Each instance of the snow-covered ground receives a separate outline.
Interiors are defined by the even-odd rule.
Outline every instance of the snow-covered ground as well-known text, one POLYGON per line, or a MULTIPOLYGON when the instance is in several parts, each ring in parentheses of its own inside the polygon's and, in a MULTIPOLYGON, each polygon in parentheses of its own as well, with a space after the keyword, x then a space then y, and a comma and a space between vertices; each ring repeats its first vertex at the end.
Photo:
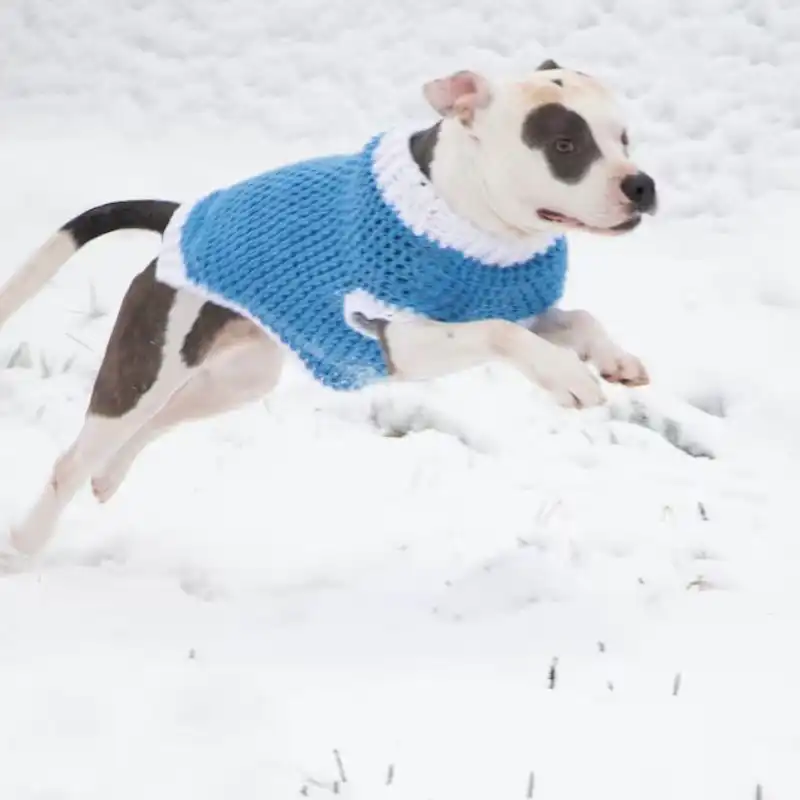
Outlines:
MULTIPOLYGON (((338 397, 291 375, 265 403, 176 431, 144 453, 118 497, 99 508, 86 490, 67 512, 53 546, 31 570, 0 577, 0 797, 10 800, 260 800, 301 796, 399 800, 795 800, 800 796, 800 529, 796 487, 800 466, 800 272, 796 266, 800 204, 800 11, 793 0, 582 0, 578 2, 282 2, 124 1, 12 0, 1 8, 0 276, 8 275, 62 221, 96 201, 144 195, 181 197, 299 156, 358 145, 365 135, 402 117, 428 118, 417 89, 421 80, 462 65, 517 70, 550 56, 606 77, 628 97, 640 159, 661 181, 664 213, 627 239, 575 238, 568 304, 590 308, 650 368, 655 384, 646 390, 610 390, 607 409, 564 412, 514 374, 497 366, 437 382, 338 397)), ((91 246, 0 334, 0 525, 22 512, 77 429, 124 286, 156 249, 147 234, 122 234, 91 246)))

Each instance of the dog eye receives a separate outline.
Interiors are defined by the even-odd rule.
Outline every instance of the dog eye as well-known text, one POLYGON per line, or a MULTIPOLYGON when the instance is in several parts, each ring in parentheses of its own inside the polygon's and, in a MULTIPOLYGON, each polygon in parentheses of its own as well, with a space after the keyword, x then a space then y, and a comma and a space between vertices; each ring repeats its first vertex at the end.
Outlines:
POLYGON ((555 143, 555 147, 558 152, 564 154, 573 152, 575 148, 574 142, 570 139, 564 137, 556 139, 555 143))
POLYGON ((629 137, 627 131, 623 131, 621 135, 621 143, 626 149, 629 145, 629 137))

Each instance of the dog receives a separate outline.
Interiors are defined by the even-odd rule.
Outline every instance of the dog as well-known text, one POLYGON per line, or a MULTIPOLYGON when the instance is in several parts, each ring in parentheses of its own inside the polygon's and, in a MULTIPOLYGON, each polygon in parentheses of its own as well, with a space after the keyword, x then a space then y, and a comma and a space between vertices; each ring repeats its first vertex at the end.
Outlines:
MULTIPOLYGON (((44 286, 77 250, 98 237, 123 229, 142 229, 163 235, 159 257, 132 281, 123 299, 93 389, 82 429, 73 444, 57 459, 50 477, 28 514, 12 532, 12 544, 21 555, 32 556, 48 542, 66 505, 88 480, 99 503, 114 496, 139 453, 154 440, 185 420, 204 418, 239 407, 268 393, 278 382, 287 349, 284 339, 235 302, 223 303, 186 282, 173 281, 160 265, 172 261, 177 240, 174 225, 183 208, 173 201, 143 200, 114 202, 91 209, 62 226, 0 290, 0 325, 44 286)), ((492 81, 477 72, 463 71, 425 83, 422 93, 438 116, 433 127, 412 132, 400 141, 418 182, 438 208, 435 217, 504 254, 539 252, 576 230, 616 236, 632 231, 657 208, 656 182, 631 161, 627 131, 610 91, 595 78, 548 61, 518 81, 492 81)), ((566 407, 584 408, 604 403, 601 384, 589 365, 607 381, 638 387, 650 381, 642 361, 616 344, 589 312, 549 307, 528 319, 470 318, 443 321, 431 313, 408 313, 367 293, 350 293, 349 335, 375 344, 389 380, 427 380, 498 360, 507 362, 566 407)), ((474 268, 489 280, 513 267, 511 257, 474 268)), ((433 224, 424 202, 410 226, 433 224)), ((302 282, 286 307, 303 308, 302 282)), ((192 228, 203 243, 203 220, 192 228)), ((265 287, 264 304, 269 310, 270 286, 265 287)))

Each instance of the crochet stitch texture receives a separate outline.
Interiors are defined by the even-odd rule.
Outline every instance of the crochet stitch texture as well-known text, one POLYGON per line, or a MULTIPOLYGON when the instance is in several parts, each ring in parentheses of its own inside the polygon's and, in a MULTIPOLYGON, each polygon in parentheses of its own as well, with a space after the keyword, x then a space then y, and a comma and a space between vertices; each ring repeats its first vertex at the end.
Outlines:
POLYGON ((319 382, 334 389, 355 390, 388 374, 379 343, 351 325, 345 315, 345 296, 364 291, 388 307, 449 323, 495 318, 519 321, 539 314, 556 304, 563 292, 567 263, 567 247, 563 237, 509 244, 476 229, 449 210, 410 157, 407 138, 383 134, 372 139, 361 152, 353 155, 317 158, 273 170, 212 193, 179 210, 167 231, 159 264, 160 278, 173 285, 186 287, 249 317, 291 349, 319 382))

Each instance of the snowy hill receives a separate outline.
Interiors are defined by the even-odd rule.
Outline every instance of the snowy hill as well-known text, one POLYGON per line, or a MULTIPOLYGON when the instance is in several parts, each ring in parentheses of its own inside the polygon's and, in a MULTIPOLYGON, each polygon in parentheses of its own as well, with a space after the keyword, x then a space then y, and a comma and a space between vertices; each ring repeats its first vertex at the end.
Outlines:
MULTIPOLYGON (((655 385, 642 391, 611 390, 608 409, 566 413, 502 368, 347 398, 331 395, 293 375, 265 403, 175 432, 144 453, 118 497, 99 508, 87 490, 70 508, 52 547, 30 571, 0 577, 0 796, 14 800, 201 800, 327 797, 334 791, 359 800, 584 800, 793 800, 800 795, 800 649, 800 560, 795 480, 800 468, 800 383, 794 374, 800 329, 800 279, 795 260, 800 191, 800 10, 792 0, 594 0, 590 2, 337 2, 13 0, 0 8, 0 203, 4 278, 61 222, 92 203, 139 195, 184 196, 297 157, 356 146, 373 131, 404 118, 428 120, 418 87, 427 78, 465 65, 498 73, 529 68, 547 55, 605 78, 626 99, 638 158, 660 180, 665 212, 631 237, 608 241, 576 236, 568 304, 589 308, 650 367, 655 385)), ((28 505, 57 453, 75 436, 123 288, 156 248, 146 235, 121 234, 90 248, 0 334, 0 521, 5 526, 28 505)))

